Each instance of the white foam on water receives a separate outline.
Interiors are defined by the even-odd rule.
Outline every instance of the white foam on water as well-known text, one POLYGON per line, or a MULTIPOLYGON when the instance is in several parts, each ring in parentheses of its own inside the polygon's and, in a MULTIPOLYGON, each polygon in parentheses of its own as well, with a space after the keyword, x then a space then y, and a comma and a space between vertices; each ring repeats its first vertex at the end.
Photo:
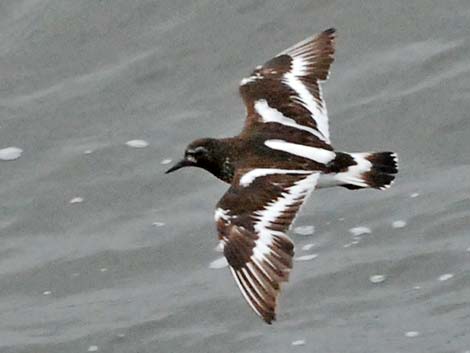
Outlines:
POLYGON ((448 273, 446 274, 442 274, 444 275, 439 276, 438 280, 441 281, 446 281, 453 278, 454 276, 454 274, 448 273))
POLYGON ((165 159, 160 162, 162 165, 166 165, 171 163, 172 161, 172 159, 168 158, 169 159, 165 159))
POLYGON ((341 222, 345 220, 345 218, 344 217, 340 217, 338 220, 338 221, 342 221, 341 222))
POLYGON ((414 286, 413 289, 418 290, 422 289, 421 288, 421 286, 414 286))
POLYGON ((308 254, 310 255, 305 255, 297 257, 294 258, 295 261, 307 261, 312 260, 318 257, 318 254, 308 254))
POLYGON ((81 203, 85 200, 81 197, 75 197, 73 198, 68 202, 72 204, 78 203, 81 203))
POLYGON ((134 140, 130 140, 126 142, 126 145, 130 147, 137 148, 144 148, 148 146, 149 144, 147 141, 143 140, 136 139, 134 140))
POLYGON ((354 244, 350 243, 345 244, 343 246, 344 248, 348 248, 352 246, 354 244))
POLYGON ((41 294, 45 295, 49 295, 53 292, 49 291, 45 291, 41 294))
POLYGON ((316 244, 314 243, 311 243, 307 244, 303 246, 302 245, 302 250, 305 251, 307 251, 313 248, 313 246, 314 248, 316 244))
POLYGON ((415 193, 410 194, 410 198, 415 198, 419 196, 419 193, 415 192, 415 193))
POLYGON ((10 161, 18 159, 22 154, 23 150, 22 149, 17 147, 12 146, 2 149, 0 149, 0 160, 6 161, 10 161))
POLYGON ((100 272, 106 272, 109 270, 106 268, 100 268, 100 272))
POLYGON ((371 230, 369 227, 363 226, 357 226, 359 227, 354 227, 349 229, 349 232, 354 235, 357 236, 359 236, 365 234, 371 234, 371 230))
POLYGON ((209 264, 209 268, 214 269, 220 269, 224 268, 228 266, 228 263, 225 257, 221 257, 213 261, 209 264))
POLYGON ((386 277, 385 275, 377 274, 378 275, 373 275, 369 277, 369 281, 374 284, 376 284, 381 283, 385 281, 386 277))
POLYGON ((294 233, 301 235, 310 235, 314 234, 315 228, 315 227, 311 225, 306 225, 308 226, 299 226, 294 228, 294 233))
POLYGON ((88 155, 89 154, 93 153, 93 150, 89 149, 87 151, 86 149, 83 153, 88 155))
POLYGON ((413 338, 418 336, 421 334, 417 331, 409 331, 405 333, 405 336, 411 338, 413 338))
POLYGON ((98 351, 98 346, 94 345, 92 345, 88 347, 88 352, 94 352, 98 351))
POLYGON ((302 339, 300 340, 298 340, 292 341, 291 345, 294 346, 300 346, 305 345, 306 341, 302 339))
POLYGON ((153 226, 157 227, 161 227, 165 225, 165 223, 163 222, 153 222, 152 225, 153 226))
POLYGON ((398 228, 402 228, 406 226, 407 225, 406 221, 401 220, 397 220, 392 222, 392 227, 398 229, 398 228))

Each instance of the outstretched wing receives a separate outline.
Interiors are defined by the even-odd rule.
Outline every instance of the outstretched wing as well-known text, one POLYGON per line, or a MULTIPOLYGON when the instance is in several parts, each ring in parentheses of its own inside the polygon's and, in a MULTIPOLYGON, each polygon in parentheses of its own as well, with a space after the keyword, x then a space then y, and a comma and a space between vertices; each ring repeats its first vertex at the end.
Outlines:
POLYGON ((292 265, 292 260, 294 253, 294 245, 286 233, 306 198, 315 187, 319 173, 301 170, 259 169, 240 171, 235 177, 231 187, 219 202, 215 214, 215 220, 225 256, 238 286, 249 305, 264 321, 270 324, 275 318, 276 303, 281 283, 287 281, 292 265))
MULTIPOLYGON (((240 92, 247 109, 247 119, 245 125, 245 131, 255 124, 264 123, 269 126, 273 123, 282 125, 285 130, 277 129, 278 134, 287 134, 295 129, 311 135, 311 139, 318 144, 330 144, 327 110, 322 95, 320 81, 325 81, 328 77, 330 66, 334 59, 334 51, 335 29, 329 29, 317 35, 301 42, 281 53, 261 66, 257 67, 249 77, 242 80, 240 84, 240 92)), ((267 129, 275 130, 271 125, 267 129)))

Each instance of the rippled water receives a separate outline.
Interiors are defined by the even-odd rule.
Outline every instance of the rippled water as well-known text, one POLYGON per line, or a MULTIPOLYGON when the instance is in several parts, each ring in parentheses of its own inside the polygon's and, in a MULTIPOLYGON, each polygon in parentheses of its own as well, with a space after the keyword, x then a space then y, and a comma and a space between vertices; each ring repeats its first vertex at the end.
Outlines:
POLYGON ((15 160, 0 160, 0 352, 9 352, 297 352, 464 352, 470 350, 470 117, 470 4, 467 0, 437 1, 418 0, 342 2, 338 1, 217 1, 5 0, 0 3, 0 149, 15 147, 23 151, 15 160), (331 26, 338 27, 337 58, 324 93, 328 104, 334 147, 350 151, 393 150, 399 153, 401 170, 395 186, 387 192, 368 191, 322 190, 314 193, 295 224, 311 234, 293 234, 299 257, 289 283, 284 288, 277 322, 269 327, 256 318, 244 302, 222 260, 214 248, 217 244, 212 211, 227 186, 199 170, 185 170, 170 176, 162 174, 170 162, 179 158, 186 144, 195 137, 235 135, 242 126, 244 110, 236 91, 239 80, 258 64, 301 39, 331 26), (364 226, 369 232, 350 233, 364 226))

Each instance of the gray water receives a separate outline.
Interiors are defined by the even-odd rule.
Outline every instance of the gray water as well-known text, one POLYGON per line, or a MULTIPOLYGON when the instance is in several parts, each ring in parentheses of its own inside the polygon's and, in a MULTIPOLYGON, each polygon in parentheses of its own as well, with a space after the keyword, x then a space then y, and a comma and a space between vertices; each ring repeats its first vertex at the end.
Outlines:
POLYGON ((470 59, 470 2, 464 0, 263 1, 167 0, 1 0, 0 5, 0 148, 15 146, 24 150, 20 159, 0 163, 0 352, 90 352, 349 352, 356 353, 439 352, 463 353, 470 350, 470 59), (227 268, 215 270, 208 265, 222 254, 214 252, 217 237, 213 223, 213 208, 228 186, 195 168, 165 176, 166 159, 178 160, 188 142, 202 136, 229 136, 240 132, 245 111, 237 92, 239 79, 275 54, 314 33, 333 26, 338 29, 337 52, 329 82, 324 86, 333 144, 340 151, 394 150, 399 153, 401 170, 395 185, 388 191, 322 190, 314 193, 296 222, 296 226, 316 226, 314 235, 293 235, 299 256, 318 254, 313 260, 296 262, 290 281, 284 288, 275 325, 264 325, 245 304, 227 268), (124 143, 136 139, 147 140, 148 148, 131 148, 124 143), (366 226, 371 232, 354 238, 349 229, 366 226), (385 275, 383 283, 371 283, 372 275, 385 275), (314 242, 310 251, 301 247, 314 242))

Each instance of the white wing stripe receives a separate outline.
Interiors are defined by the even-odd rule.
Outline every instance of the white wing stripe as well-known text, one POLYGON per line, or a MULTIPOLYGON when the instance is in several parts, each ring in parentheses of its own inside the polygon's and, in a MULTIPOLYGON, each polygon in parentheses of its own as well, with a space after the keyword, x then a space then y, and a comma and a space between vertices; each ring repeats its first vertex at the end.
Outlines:
POLYGON ((291 154, 310 159, 318 163, 323 164, 327 164, 335 158, 336 154, 333 152, 325 149, 313 147, 287 142, 283 140, 274 140, 266 140, 265 143, 266 146, 273 149, 283 151, 291 154))
POLYGON ((252 256, 251 259, 254 264, 256 264, 256 265, 270 281, 274 281, 274 280, 269 274, 263 266, 252 256))
POLYGON ((297 55, 299 56, 293 56, 291 66, 292 64, 292 71, 291 71, 293 75, 298 77, 305 76, 307 73, 307 63, 308 63, 302 55, 297 55))
MULTIPOLYGON (((253 254, 251 257, 252 260, 256 260, 260 262, 261 263, 266 262, 270 264, 273 268, 275 268, 274 264, 267 258, 266 259, 265 254, 267 254, 271 253, 271 248, 261 240, 261 242, 259 242, 259 238, 255 243, 256 243, 255 247, 253 249, 253 254)), ((269 244, 270 246, 272 242, 270 238, 266 237, 265 237, 264 241, 268 240, 270 242, 269 244)))
MULTIPOLYGON (((257 271, 254 266, 253 263, 249 262, 247 263, 247 267, 256 279, 260 284, 261 286, 267 290, 267 288, 264 280, 261 279, 258 275, 257 271)), ((258 268, 261 267, 257 264, 256 264, 258 268)), ((268 275, 267 277, 271 280, 272 280, 268 275)))
POLYGON ((302 125, 298 124, 295 120, 287 117, 280 112, 276 109, 270 107, 265 99, 262 99, 255 102, 254 106, 255 110, 262 118, 263 122, 274 122, 308 132, 312 134, 325 142, 325 137, 322 132, 319 132, 312 128, 302 125))
POLYGON ((214 214, 214 218, 215 222, 217 222, 221 219, 223 219, 225 221, 229 221, 229 219, 230 219, 228 215, 229 211, 221 208, 217 208, 214 214))
POLYGON ((291 204, 304 197, 313 190, 319 177, 319 173, 312 173, 311 175, 297 182, 285 192, 283 196, 274 202, 267 206, 262 211, 258 211, 257 214, 259 221, 255 223, 254 227, 256 231, 260 233, 261 237, 256 242, 262 241, 265 244, 271 245, 272 241, 271 235, 285 236, 282 232, 268 231, 267 227, 282 214, 282 212, 288 208, 291 204), (267 239, 263 237, 267 232, 271 236, 267 239))
POLYGON ((247 78, 243 78, 240 82, 240 86, 242 86, 246 84, 254 82, 261 77, 253 76, 251 76, 247 78))
POLYGON ((258 220, 254 225, 255 230, 259 234, 259 238, 255 241, 255 245, 251 259, 254 261, 269 261, 264 255, 272 252, 271 248, 268 246, 273 244, 273 236, 287 237, 284 233, 268 229, 271 223, 277 219, 286 209, 299 200, 307 197, 314 189, 320 173, 312 173, 312 174, 297 182, 292 186, 286 190, 282 197, 267 205, 263 210, 256 213, 258 220))
POLYGON ((246 292, 246 291, 241 282, 240 283, 241 278, 239 279, 238 275, 235 270, 231 267, 229 267, 231 271, 233 276, 235 279, 238 286, 246 301, 250 306, 258 315, 262 317, 262 315, 259 311, 254 305, 246 292))
MULTIPOLYGON (((242 268, 242 271, 250 284, 253 289, 254 287, 255 292, 258 294, 259 298, 265 299, 265 295, 262 293, 261 292, 258 287, 259 287, 255 282, 252 277, 256 277, 253 275, 255 274, 251 275, 252 271, 249 272, 249 268, 242 268)), ((261 307, 261 304, 257 299, 258 305, 259 303, 261 307)))
MULTIPOLYGON (((311 174, 311 171, 299 170, 282 169, 270 168, 258 168, 250 171, 246 173, 241 177, 239 182, 240 186, 245 187, 249 186, 256 178, 269 175, 278 174, 282 174, 286 175, 293 174, 311 174)), ((216 212, 217 213, 218 209, 216 212)))
POLYGON ((246 276, 245 269, 242 268, 241 271, 237 271, 240 281, 244 288, 246 293, 250 296, 253 302, 256 302, 260 307, 264 306, 262 304, 254 293, 252 289, 244 277, 249 278, 249 276, 246 276))
MULTIPOLYGON (((293 70, 292 72, 284 74, 283 82, 291 88, 298 94, 298 98, 301 103, 310 111, 312 117, 315 121, 317 125, 318 130, 323 136, 323 140, 328 143, 330 143, 329 134, 328 121, 328 117, 325 110, 316 102, 313 96, 299 79, 293 70)), ((299 63, 297 71, 303 71, 303 67, 299 63)), ((293 69, 295 69, 295 65, 293 69)))

